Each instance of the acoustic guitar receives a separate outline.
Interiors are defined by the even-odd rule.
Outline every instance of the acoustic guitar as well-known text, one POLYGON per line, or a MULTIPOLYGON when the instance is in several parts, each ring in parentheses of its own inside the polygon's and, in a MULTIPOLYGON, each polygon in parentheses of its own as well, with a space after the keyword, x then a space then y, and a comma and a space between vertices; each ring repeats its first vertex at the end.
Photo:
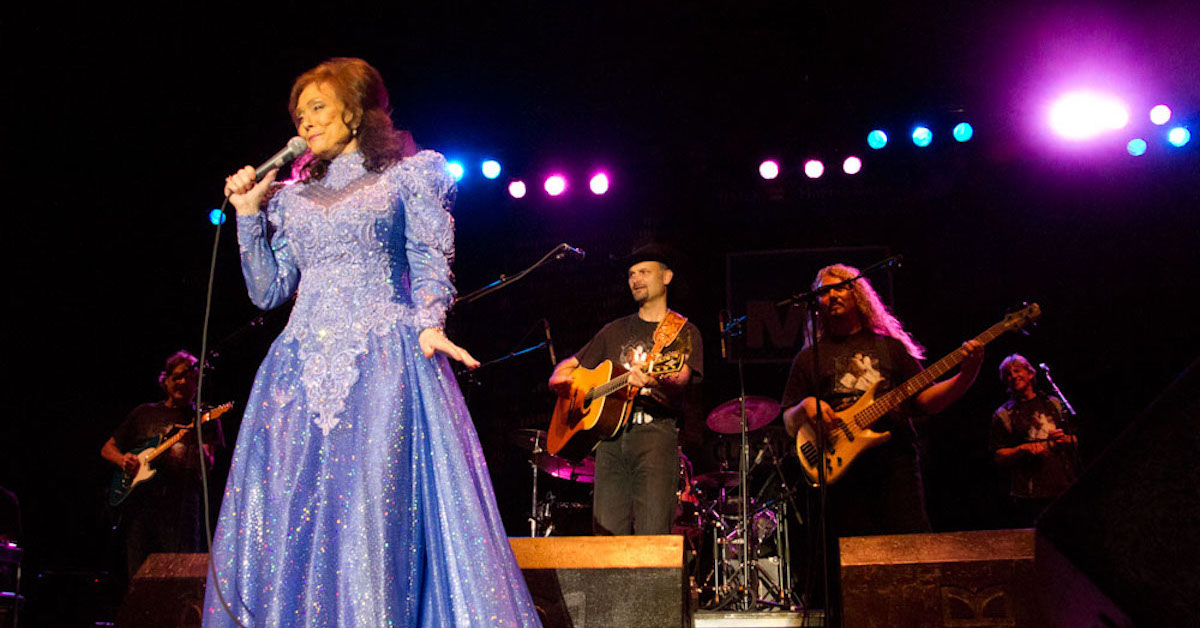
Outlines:
MULTIPOLYGON (((553 455, 577 461, 588 455, 600 441, 611 438, 617 434, 627 421, 639 389, 628 384, 629 373, 608 359, 593 369, 579 367, 574 371, 571 393, 557 400, 547 435, 547 450, 553 455)), ((681 371, 688 355, 680 352, 667 352, 656 361, 647 364, 644 370, 647 374, 656 376, 681 371)))

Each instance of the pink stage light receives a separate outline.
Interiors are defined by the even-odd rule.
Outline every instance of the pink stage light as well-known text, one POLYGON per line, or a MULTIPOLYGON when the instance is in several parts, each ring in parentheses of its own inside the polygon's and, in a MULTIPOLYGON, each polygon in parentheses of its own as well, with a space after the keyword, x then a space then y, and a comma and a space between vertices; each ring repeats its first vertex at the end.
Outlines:
POLYGON ((854 175, 861 171, 862 167, 862 163, 861 159, 855 156, 850 156, 845 159, 843 163, 843 171, 849 175, 854 175))
POLYGON ((556 174, 549 177, 545 180, 544 187, 545 191, 551 196, 559 196, 565 192, 567 185, 565 177, 561 175, 556 174))
POLYGON ((804 167, 804 171, 807 176, 812 179, 820 178, 823 174, 825 169, 824 165, 820 160, 812 159, 805 162, 804 167))
POLYGON ((1064 94, 1052 104, 1049 111, 1049 125, 1057 134, 1066 139, 1076 141, 1092 139, 1107 132, 1124 128, 1129 122, 1129 111, 1127 106, 1114 96, 1087 91, 1077 91, 1064 94))
POLYGON ((518 199, 523 198, 527 192, 526 184, 520 180, 515 180, 509 183, 508 189, 509 193, 513 198, 518 199))
POLYGON ((763 179, 770 180, 777 178, 779 174, 779 166, 776 161, 767 159, 761 162, 759 168, 760 175, 763 179))
POLYGON ((593 194, 598 195, 603 195, 609 190, 609 180, 606 173, 601 172, 594 175, 589 182, 589 187, 593 194))

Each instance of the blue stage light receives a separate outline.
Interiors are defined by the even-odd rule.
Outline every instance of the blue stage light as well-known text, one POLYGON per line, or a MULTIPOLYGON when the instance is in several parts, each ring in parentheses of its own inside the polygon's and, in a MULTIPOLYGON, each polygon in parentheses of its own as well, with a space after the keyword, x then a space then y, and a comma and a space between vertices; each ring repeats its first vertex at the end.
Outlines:
POLYGON ((1127 147, 1128 153, 1133 156, 1141 156, 1147 151, 1147 142, 1143 139, 1137 138, 1128 142, 1127 147))
POLYGON ((877 129, 870 132, 867 137, 867 142, 870 148, 878 150, 884 148, 889 140, 886 134, 883 130, 877 129))
POLYGON ((931 145, 933 135, 931 130, 924 126, 918 126, 913 129, 912 136, 912 140, 915 145, 922 148, 931 145))
POLYGON ((489 159, 482 162, 481 167, 482 174, 488 179, 495 179, 501 174, 501 166, 499 162, 489 159))
POLYGON ((1190 141, 1191 137, 1190 131, 1186 127, 1178 126, 1171 129, 1168 133, 1167 137, 1170 144, 1176 147, 1182 147, 1190 141))
POLYGON ((955 140, 959 142, 966 142, 972 139, 974 131, 972 125, 965 122, 960 122, 953 129, 952 134, 955 140))
POLYGON ((447 169, 456 181, 461 181, 465 174, 465 169, 461 162, 455 161, 451 161, 447 163, 447 169))
POLYGON ((209 220, 211 224, 215 225, 219 225, 224 224, 226 220, 226 214, 219 209, 212 209, 209 214, 209 220))

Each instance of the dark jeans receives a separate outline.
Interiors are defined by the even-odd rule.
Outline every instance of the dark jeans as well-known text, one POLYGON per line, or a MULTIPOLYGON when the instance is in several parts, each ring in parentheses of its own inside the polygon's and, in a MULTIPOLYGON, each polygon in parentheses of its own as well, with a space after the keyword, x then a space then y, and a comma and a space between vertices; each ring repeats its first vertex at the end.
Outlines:
POLYGON ((593 510, 593 528, 597 535, 669 534, 676 509, 680 469, 676 424, 673 419, 657 419, 647 424, 627 426, 617 438, 599 443, 595 453, 596 469, 593 510))

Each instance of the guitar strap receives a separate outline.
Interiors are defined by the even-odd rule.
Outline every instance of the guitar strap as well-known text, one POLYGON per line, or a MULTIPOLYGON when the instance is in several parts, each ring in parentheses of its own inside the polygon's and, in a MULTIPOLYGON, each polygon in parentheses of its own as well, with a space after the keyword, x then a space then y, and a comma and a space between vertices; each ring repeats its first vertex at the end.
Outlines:
POLYGON ((687 318, 672 310, 668 309, 667 314, 657 327, 653 333, 654 344, 648 356, 650 361, 657 361, 661 356, 662 351, 673 343, 687 322, 687 318))
MULTIPOLYGON (((672 310, 668 310, 666 315, 656 328, 652 336, 654 344, 648 355, 648 362, 653 363, 658 361, 663 351, 673 343, 679 335, 687 321, 687 318, 672 310)), ((659 401, 665 403, 665 398, 658 391, 650 389, 644 389, 638 392, 650 395, 659 401)))

